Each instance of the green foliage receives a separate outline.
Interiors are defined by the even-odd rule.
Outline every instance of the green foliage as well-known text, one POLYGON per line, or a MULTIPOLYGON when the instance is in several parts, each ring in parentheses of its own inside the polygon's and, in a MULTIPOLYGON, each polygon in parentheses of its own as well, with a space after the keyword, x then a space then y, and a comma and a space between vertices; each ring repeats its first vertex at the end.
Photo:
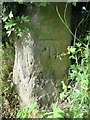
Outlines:
MULTIPOLYGON (((67 28, 71 34, 74 38, 74 42, 73 46, 68 46, 67 51, 68 51, 67 53, 63 53, 59 55, 60 60, 62 60, 62 57, 66 55, 69 55, 69 59, 70 59, 72 63, 69 70, 68 81, 68 85, 65 85, 64 81, 62 84, 63 88, 63 92, 61 94, 60 92, 60 96, 61 104, 64 100, 65 107, 64 105, 63 108, 66 114, 65 117, 70 118, 88 118, 89 114, 90 100, 90 96, 89 89, 90 83, 88 79, 89 79, 90 75, 89 67, 90 61, 89 63, 90 55, 90 32, 89 30, 87 35, 86 33, 86 37, 81 40, 74 35, 68 26, 66 20, 62 18, 58 10, 57 6, 56 5, 56 10, 59 17, 62 22, 67 28)), ((76 29, 75 33, 76 35, 77 28, 80 26, 84 19, 82 19, 79 23, 76 29)))
POLYGON ((23 16, 19 17, 21 16, 15 16, 11 10, 8 14, 7 9, 9 8, 4 5, 3 7, 2 18, 4 26, 5 30, 6 28, 6 33, 8 34, 8 38, 10 36, 12 32, 15 32, 18 37, 22 37, 23 33, 25 30, 34 31, 32 28, 27 25, 24 24, 26 23, 30 24, 30 21, 28 16, 21 15, 23 16))
MULTIPOLYGON (((18 13, 18 9, 19 5, 20 4, 16 3, 12 5, 13 4, 4 3, 3 5, 2 12, 3 30, 2 34, 3 42, 2 40, 3 45, 1 46, 0 47, 0 58, 2 58, 2 66, 1 71, 2 69, 2 74, 0 74, 0 79, 2 79, 2 81, 0 81, 2 89, 2 105, 3 107, 2 112, 2 116, 6 118, 12 117, 14 118, 18 110, 19 106, 19 97, 15 90, 13 83, 12 77, 13 75, 14 56, 14 42, 12 37, 12 33, 15 32, 18 37, 22 37, 23 33, 25 30, 34 31, 30 26, 29 28, 30 21, 28 16, 20 15, 18 13)), ((46 3, 36 3, 36 5, 42 6, 46 6, 46 3)), ((45 111, 43 111, 38 113, 40 114, 41 117, 44 112, 45 111)), ((21 5, 21 1, 19 1, 20 3, 21 5)), ((22 3, 23 5, 25 4, 23 3, 22 3)), ((33 110, 31 109, 30 109, 31 111, 33 110)), ((24 117, 23 114, 22 117, 24 117)), ((35 113, 35 108, 34 111, 35 113)), ((32 115, 32 112, 31 113, 32 115)))
POLYGON ((45 110, 39 110, 36 106, 35 102, 33 101, 30 108, 24 108, 19 110, 17 114, 17 118, 63 118, 64 114, 64 113, 58 105, 57 107, 57 103, 53 104, 52 111, 53 112, 48 112, 45 110))
POLYGON ((33 100, 32 103, 30 107, 31 108, 26 108, 20 109, 18 113, 17 114, 16 118, 33 118, 31 117, 37 118, 38 116, 38 109, 36 108, 36 104, 33 100))
POLYGON ((48 118, 64 118, 64 112, 60 107, 59 105, 58 107, 56 102, 55 105, 54 103, 52 109, 53 111, 51 115, 48 115, 47 119, 48 118))
POLYGON ((79 42, 75 44, 75 47, 71 46, 68 47, 68 52, 64 54, 62 53, 63 54, 59 57, 62 57, 67 54, 70 54, 69 59, 74 60, 74 64, 72 64, 69 70, 68 81, 69 82, 68 86, 64 84, 64 82, 62 83, 63 87, 63 91, 60 95, 60 99, 63 100, 65 100, 67 96, 68 103, 67 101, 66 108, 68 108, 68 112, 66 116, 66 117, 77 118, 87 118, 89 113, 88 112, 90 104, 89 91, 88 93, 89 89, 89 85, 90 83, 88 79, 89 79, 89 60, 90 48, 89 50, 90 42, 90 33, 88 33, 85 38, 84 41, 86 42, 84 43, 83 44, 79 42), (69 92, 68 90, 69 87, 69 92))
MULTIPOLYGON (((42 6, 46 7, 47 4, 49 4, 49 2, 42 2, 44 1, 40 2, 36 2, 33 0, 31 2, 31 4, 33 4, 38 6, 42 6)), ((21 4, 25 4, 25 0, 15 0, 13 1, 17 2, 21 4)))
POLYGON ((72 4, 74 6, 76 6, 77 3, 75 3, 79 1, 76 0, 76 2, 73 2, 73 0, 68 0, 68 2, 72 4))
POLYGON ((12 72, 14 61, 14 52, 13 54, 14 49, 13 46, 9 45, 6 41, 6 48, 4 48, 3 44, 2 47, 2 51, 1 49, 2 55, 2 71, 4 75, 2 76, 7 76, 7 73, 8 75, 11 70, 12 72))
POLYGON ((23 4, 24 0, 14 0, 14 1, 19 3, 22 4, 23 4))
POLYGON ((33 4, 38 6, 42 6, 47 7, 45 6, 50 3, 46 2, 32 2, 33 4))
POLYGON ((14 117, 19 107, 19 98, 17 94, 14 90, 14 87, 12 79, 13 73, 14 56, 14 50, 13 46, 7 43, 6 42, 6 46, 5 48, 3 44, 0 50, 0 56, 2 56, 2 69, 1 67, 2 74, 0 74, 0 79, 2 80, 1 85, 2 91, 1 89, 2 95, 2 116, 6 118, 10 117, 14 117))
MULTIPOLYGON (((13 71, 12 73, 14 58, 14 49, 12 45, 11 47, 10 36, 14 31, 16 33, 18 37, 22 37, 23 32, 27 29, 31 31, 33 31, 32 28, 31 28, 24 24, 30 22, 28 16, 15 16, 13 12, 13 10, 10 10, 8 14, 7 9, 4 5, 2 16, 3 14, 2 18, 5 30, 8 35, 10 44, 7 42, 5 42, 6 47, 4 46, 2 46, 3 49, 1 50, 0 48, 0 56, 4 56, 2 58, 2 72, 3 74, 0 78, 2 78, 2 98, 3 104, 2 102, 3 108, 3 116, 9 118, 7 117, 26 118, 65 118, 63 117, 70 118, 87 118, 89 114, 88 110, 90 109, 90 83, 88 79, 90 79, 89 61, 90 49, 89 50, 90 44, 90 30, 88 33, 82 43, 72 32, 68 26, 66 21, 62 19, 57 7, 56 8, 57 13, 59 17, 62 22, 66 27, 74 38, 74 46, 68 46, 67 50, 68 52, 66 53, 62 53, 59 57, 61 61, 62 59, 62 57, 66 55, 69 55, 69 59, 75 63, 71 64, 69 71, 68 80, 68 85, 66 85, 64 81, 61 81, 63 90, 60 94, 60 101, 61 101, 58 106, 58 103, 53 104, 52 109, 51 111, 41 110, 38 108, 37 107, 35 102, 32 102, 31 107, 29 108, 25 108, 18 110, 19 106, 19 98, 17 94, 14 90, 14 86, 12 80, 13 71)), ((41 2, 39 3, 34 3, 35 5, 42 6, 46 6, 47 3, 43 3, 41 2)), ((76 6, 76 2, 73 3, 73 5, 76 6)), ((83 20, 81 20, 79 25, 81 24, 83 20)), ((20 0, 19 3, 24 2, 20 0)))
POLYGON ((3 22, 5 22, 4 28, 5 28, 7 32, 6 32, 8 35, 9 37, 13 31, 15 32, 18 37, 22 37, 23 32, 27 29, 29 30, 33 30, 31 28, 27 26, 22 24, 23 23, 29 22, 29 20, 28 16, 23 16, 23 15, 20 17, 18 16, 14 18, 12 11, 10 11, 9 15, 7 17, 3 16, 2 20, 3 18, 3 22))
MULTIPOLYGON (((23 33, 25 30, 28 30, 32 32, 36 31, 34 30, 30 27, 29 28, 30 24, 30 21, 29 17, 27 16, 21 15, 23 16, 16 16, 14 15, 15 13, 14 14, 12 13, 16 11, 12 9, 14 8, 12 8, 9 13, 8 9, 9 9, 7 5, 3 5, 2 18, 4 26, 5 30, 6 28, 6 32, 8 36, 9 37, 13 31, 14 32, 15 32, 18 37, 22 37, 23 33), (27 23, 29 24, 29 25, 24 24, 27 23)), ((44 2, 32 2, 30 3, 36 5, 41 6, 45 6, 50 3, 44 2)), ((18 2, 23 4, 25 3, 21 0, 18 0, 18 2)))
POLYGON ((57 103, 53 104, 52 111, 53 112, 49 112, 45 110, 39 110, 36 106, 35 102, 33 101, 30 108, 24 108, 20 110, 17 114, 17 117, 15 118, 63 118, 64 117, 64 113, 58 105, 57 107, 57 103))

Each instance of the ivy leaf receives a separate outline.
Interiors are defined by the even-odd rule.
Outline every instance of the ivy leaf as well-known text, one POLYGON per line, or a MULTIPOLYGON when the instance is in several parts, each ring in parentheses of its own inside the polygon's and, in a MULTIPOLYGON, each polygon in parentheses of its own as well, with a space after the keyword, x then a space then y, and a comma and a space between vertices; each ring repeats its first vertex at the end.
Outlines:
POLYGON ((72 2, 72 5, 75 6, 76 6, 76 2, 72 2))
POLYGON ((6 33, 8 34, 8 38, 10 36, 12 31, 14 31, 14 28, 9 29, 6 33))
POLYGON ((13 0, 16 2, 20 3, 20 4, 24 2, 23 0, 13 0))
POLYGON ((10 11, 9 16, 10 19, 13 18, 13 14, 12 11, 10 11))
POLYGON ((71 1, 73 0, 68 0, 68 2, 72 4, 74 6, 76 6, 77 3, 75 3, 79 1, 77 0, 74 1, 76 2, 71 1))
POLYGON ((34 32, 36 31, 32 28, 28 26, 25 26, 26 29, 32 32, 34 32))
POLYGON ((16 25, 16 22, 15 24, 13 20, 7 20, 9 21, 4 23, 6 24, 4 28, 7 30, 12 27, 16 25))
POLYGON ((90 41, 90 36, 86 36, 86 40, 90 41))
POLYGON ((24 32, 18 32, 17 35, 18 37, 22 37, 23 33, 24 32))
POLYGON ((6 16, 5 16, 2 18, 3 22, 7 21, 8 17, 6 16))
POLYGON ((21 19, 20 23, 25 22, 29 22, 29 20, 28 16, 22 16, 21 19))

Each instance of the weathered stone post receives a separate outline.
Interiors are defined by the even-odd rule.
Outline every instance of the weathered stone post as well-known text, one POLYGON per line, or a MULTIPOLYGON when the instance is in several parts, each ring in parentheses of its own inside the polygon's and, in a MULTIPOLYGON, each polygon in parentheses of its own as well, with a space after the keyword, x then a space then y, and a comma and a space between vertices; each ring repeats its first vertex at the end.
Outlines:
MULTIPOLYGON (((63 16, 66 3, 51 3, 45 7, 37 7, 29 5, 28 6, 25 13, 30 17, 31 22, 32 26, 35 30, 35 32, 32 32, 26 31, 23 35, 21 39, 16 39, 15 42, 15 62, 13 72, 13 80, 16 85, 18 91, 22 101, 22 105, 28 107, 31 105, 32 100, 36 100, 34 101, 41 107, 46 108, 50 107, 52 103, 56 102, 59 98, 59 96, 61 89, 61 81, 63 80, 67 80, 67 76, 68 68, 70 63, 68 57, 69 56, 65 56, 61 59, 57 56, 60 54, 67 51, 67 46, 70 45, 71 40, 71 36, 68 30, 67 29, 60 20, 57 14, 56 9, 56 5, 57 5, 62 16, 63 16)), ((66 17, 68 24, 69 28, 70 27, 71 9, 70 4, 67 9, 66 17)))

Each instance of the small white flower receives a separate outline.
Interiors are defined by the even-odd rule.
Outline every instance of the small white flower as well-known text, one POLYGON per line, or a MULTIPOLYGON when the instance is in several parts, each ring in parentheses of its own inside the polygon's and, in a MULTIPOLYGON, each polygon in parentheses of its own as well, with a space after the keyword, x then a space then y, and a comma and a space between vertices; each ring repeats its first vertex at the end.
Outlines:
POLYGON ((83 5, 82 10, 85 10, 86 12, 86 7, 84 6, 83 5))
POLYGON ((78 93, 80 93, 80 90, 76 89, 75 91, 78 93))

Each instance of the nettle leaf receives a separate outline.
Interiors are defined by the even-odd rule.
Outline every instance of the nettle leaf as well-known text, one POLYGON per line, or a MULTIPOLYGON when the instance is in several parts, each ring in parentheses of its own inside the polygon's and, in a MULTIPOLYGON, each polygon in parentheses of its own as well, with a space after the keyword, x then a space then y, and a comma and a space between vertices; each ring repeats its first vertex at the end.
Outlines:
POLYGON ((63 118, 64 117, 64 113, 61 109, 61 108, 57 106, 57 103, 53 104, 53 118, 63 118))
POLYGON ((67 90, 67 87, 64 82, 65 81, 61 81, 63 88, 64 92, 68 91, 67 90))
POLYGON ((61 92, 63 93, 60 93, 60 99, 63 100, 65 96, 65 92, 61 92))
POLYGON ((68 46, 67 51, 68 49, 68 54, 73 53, 77 52, 76 51, 76 47, 75 49, 73 46, 68 46))

